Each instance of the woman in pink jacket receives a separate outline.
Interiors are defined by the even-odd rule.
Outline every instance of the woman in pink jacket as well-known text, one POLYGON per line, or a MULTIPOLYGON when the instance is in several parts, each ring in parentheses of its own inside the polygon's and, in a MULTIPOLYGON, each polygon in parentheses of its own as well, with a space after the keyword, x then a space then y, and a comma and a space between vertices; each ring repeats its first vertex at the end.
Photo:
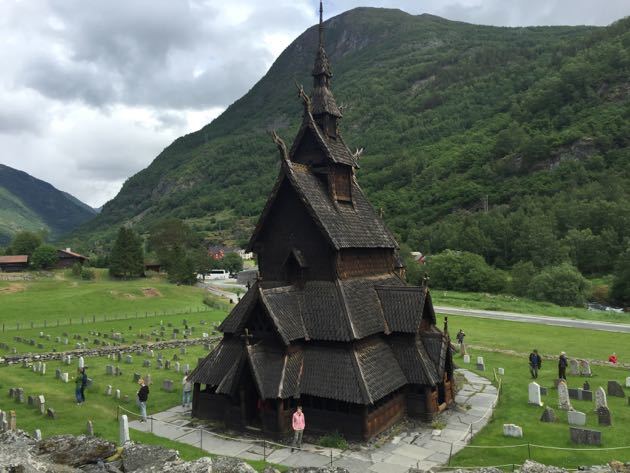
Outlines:
POLYGON ((305 428, 305 419, 304 415, 302 411, 302 407, 298 405, 297 410, 293 415, 292 420, 292 425, 294 432, 294 438, 292 450, 295 448, 301 449, 302 443, 303 432, 305 428))

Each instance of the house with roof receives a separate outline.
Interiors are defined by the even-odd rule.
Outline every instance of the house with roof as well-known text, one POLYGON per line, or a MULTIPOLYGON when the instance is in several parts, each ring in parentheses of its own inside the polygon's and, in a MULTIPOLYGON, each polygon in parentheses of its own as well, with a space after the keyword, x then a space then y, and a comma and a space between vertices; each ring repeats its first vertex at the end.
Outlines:
POLYGON ((72 267, 77 262, 82 265, 89 259, 87 257, 72 251, 71 248, 67 248, 63 249, 58 249, 57 254, 58 260, 55 266, 56 268, 60 269, 72 267))
POLYGON ((5 256, 0 256, 0 272, 15 272, 24 271, 28 269, 28 255, 9 255, 5 256))
POLYGON ((453 363, 449 333, 438 328, 428 285, 412 286, 406 284, 396 241, 359 186, 355 173, 358 157, 349 150, 337 127, 342 114, 330 89, 331 67, 324 48, 320 3, 319 43, 313 70, 314 88, 310 97, 301 91, 304 108, 302 124, 289 151, 281 138, 273 134, 280 155, 281 170, 247 248, 257 254, 259 277, 219 327, 224 336, 216 348, 198 364, 189 377, 194 384, 192 416, 220 421, 230 428, 244 429, 252 426, 279 437, 291 431, 291 417, 298 403, 303 407, 309 432, 339 432, 349 438, 370 439, 406 416, 428 420, 454 402, 453 363))

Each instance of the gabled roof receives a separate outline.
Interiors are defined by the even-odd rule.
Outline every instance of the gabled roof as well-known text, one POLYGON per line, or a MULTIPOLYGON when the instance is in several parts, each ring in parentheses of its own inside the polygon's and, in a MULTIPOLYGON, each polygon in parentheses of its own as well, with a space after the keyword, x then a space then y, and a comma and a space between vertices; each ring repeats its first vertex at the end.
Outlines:
POLYGON ((416 335, 403 334, 399 334, 388 337, 388 342, 400 366, 410 383, 425 385, 435 385, 441 380, 440 376, 420 337, 416 335))
POLYGON ((302 352, 298 351, 291 354, 281 352, 277 347, 261 342, 247 347, 249 363, 261 397, 265 399, 286 398, 297 396, 298 394, 300 372, 302 367, 302 352))
POLYGON ((189 378, 191 382, 207 384, 213 386, 217 386, 216 392, 220 394, 234 394, 239 377, 240 370, 246 354, 242 341, 238 339, 224 338, 210 354, 200 362, 194 370, 190 373, 189 378))
POLYGON ((293 160, 296 152, 306 132, 310 131, 321 150, 332 163, 343 164, 357 168, 359 167, 356 159, 347 146, 340 133, 333 137, 329 136, 322 132, 314 119, 313 115, 309 110, 305 110, 303 120, 289 152, 290 159, 293 160))
POLYGON ((285 286, 263 289, 257 283, 249 290, 219 327, 224 333, 232 334, 241 333, 251 312, 259 300, 286 346, 296 339, 312 340, 345 341, 359 340, 374 334, 383 333, 387 334, 397 332, 414 334, 419 330, 424 308, 424 289, 419 287, 406 287, 396 274, 388 274, 376 277, 356 278, 334 281, 307 281, 299 286, 285 286))
POLYGON ((428 354, 437 370, 438 376, 443 377, 446 365, 447 351, 449 347, 450 341, 446 335, 440 331, 436 330, 435 332, 425 332, 421 333, 421 338, 428 354))
POLYGON ((64 257, 64 256, 82 259, 86 260, 88 259, 87 257, 72 251, 69 249, 58 249, 58 253, 61 253, 60 257, 64 257))
POLYGON ((5 256, 0 256, 0 264, 13 264, 24 263, 24 264, 28 263, 28 255, 9 255, 5 256))

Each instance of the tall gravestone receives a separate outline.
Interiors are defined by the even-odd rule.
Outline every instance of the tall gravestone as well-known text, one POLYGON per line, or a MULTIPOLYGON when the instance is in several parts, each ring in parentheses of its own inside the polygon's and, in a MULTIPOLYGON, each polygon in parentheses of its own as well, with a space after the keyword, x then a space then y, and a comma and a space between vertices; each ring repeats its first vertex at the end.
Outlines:
POLYGON ((538 406, 542 406, 540 386, 537 382, 530 382, 528 389, 528 395, 529 399, 528 400, 529 404, 533 404, 538 406))
POLYGON ((599 425, 609 426, 612 424, 610 410, 606 407, 602 406, 597 409, 598 421, 599 425))
POLYGON ((119 442, 122 447, 130 441, 128 419, 127 415, 121 415, 119 422, 119 442))
POLYGON ((563 380, 558 383, 558 405, 559 409, 566 410, 572 410, 568 389, 566 382, 563 380))
POLYGON ((580 374, 578 361, 575 359, 571 359, 570 358, 569 363, 570 374, 574 376, 578 376, 580 374))
POLYGON ((596 412, 600 407, 608 407, 606 393, 602 387, 600 385, 595 392, 595 408, 596 412))
POLYGON ((592 376, 592 373, 589 361, 587 360, 580 360, 580 375, 589 377, 592 376))
POLYGON ((620 397, 625 397, 625 394, 623 388, 618 382, 613 380, 614 381, 608 381, 607 389, 608 393, 607 394, 611 396, 620 397))

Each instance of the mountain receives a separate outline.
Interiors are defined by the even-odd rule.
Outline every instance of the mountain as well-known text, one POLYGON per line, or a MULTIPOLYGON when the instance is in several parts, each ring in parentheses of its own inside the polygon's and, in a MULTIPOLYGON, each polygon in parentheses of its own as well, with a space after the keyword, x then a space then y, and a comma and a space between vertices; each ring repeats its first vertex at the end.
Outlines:
MULTIPOLYGON (((389 9, 358 8, 325 21, 325 45, 333 67, 332 90, 344 113, 340 128, 348 145, 364 149, 357 178, 375 206, 383 209, 385 219, 400 241, 425 252, 440 251, 446 247, 482 253, 489 262, 505 268, 519 261, 582 255, 580 248, 597 248, 601 254, 587 256, 599 262, 591 272, 608 271, 616 252, 630 236, 630 154, 629 149, 630 19, 626 18, 606 27, 536 27, 514 28, 471 25, 428 15, 415 16, 389 9)), ((317 27, 312 27, 299 36, 279 57, 265 76, 246 94, 209 125, 174 141, 145 169, 127 180, 119 194, 106 204, 98 217, 75 233, 75 240, 102 244, 110 240, 119 224, 130 223, 140 230, 165 217, 180 217, 216 241, 241 242, 247 239, 277 175, 279 162, 269 131, 274 128, 290 144, 302 116, 295 81, 311 90, 311 72, 317 43, 317 27)))
POLYGON ((51 238, 55 238, 74 229, 96 215, 95 210, 66 192, 62 192, 48 183, 33 177, 22 171, 0 164, 0 245, 6 245, 15 233, 22 230, 38 231, 43 230, 49 233, 51 238))

